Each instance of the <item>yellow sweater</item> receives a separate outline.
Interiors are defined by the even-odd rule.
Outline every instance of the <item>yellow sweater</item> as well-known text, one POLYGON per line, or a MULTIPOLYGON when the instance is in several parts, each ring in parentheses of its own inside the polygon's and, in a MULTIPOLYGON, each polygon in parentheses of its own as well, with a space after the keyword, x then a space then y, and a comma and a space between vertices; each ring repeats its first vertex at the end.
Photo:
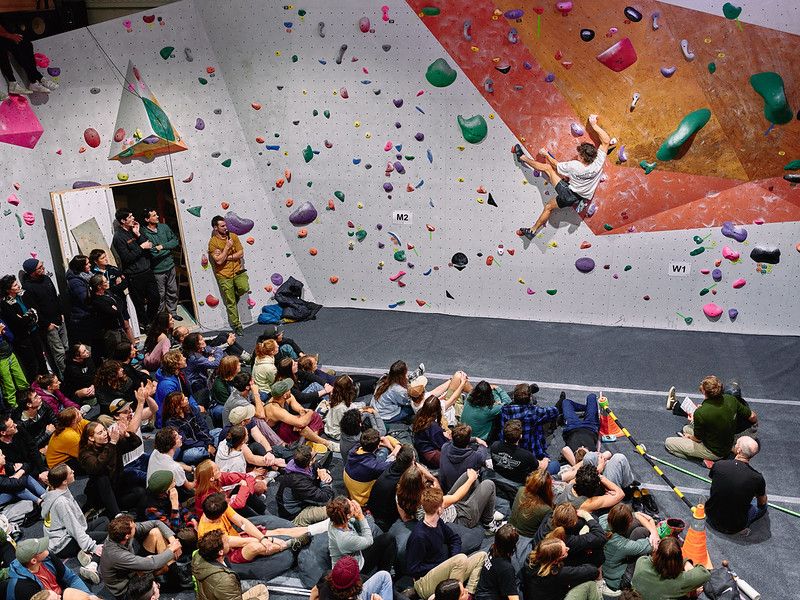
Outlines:
POLYGON ((52 468, 57 465, 67 461, 71 458, 77 458, 79 451, 79 443, 82 432, 89 422, 83 418, 75 427, 70 427, 66 429, 59 434, 52 436, 47 446, 46 457, 48 468, 52 468))

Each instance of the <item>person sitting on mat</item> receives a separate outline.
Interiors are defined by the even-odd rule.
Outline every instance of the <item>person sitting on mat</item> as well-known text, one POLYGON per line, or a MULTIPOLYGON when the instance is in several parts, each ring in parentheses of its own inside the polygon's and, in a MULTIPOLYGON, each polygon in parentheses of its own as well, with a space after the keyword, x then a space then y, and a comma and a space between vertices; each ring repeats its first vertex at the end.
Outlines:
POLYGON ((556 496, 556 503, 568 502, 576 508, 591 512, 610 508, 623 500, 625 495, 622 489, 616 484, 598 473, 597 467, 588 463, 583 465, 577 470, 574 483, 570 483, 556 496))
POLYGON ((611 140, 610 136, 597 123, 598 115, 589 115, 588 122, 591 129, 600 140, 599 146, 586 142, 579 144, 577 150, 580 160, 573 160, 559 163, 544 147, 539 150, 539 155, 547 162, 540 162, 525 156, 519 143, 514 146, 513 151, 519 161, 543 173, 555 188, 557 196, 546 203, 541 214, 532 227, 518 229, 518 235, 532 239, 545 224, 553 210, 590 202, 600 182, 603 172, 603 167, 611 140))
POLYGON ((603 475, 612 482, 624 490, 633 485, 635 481, 627 456, 619 453, 613 455, 610 451, 598 452, 590 452, 583 448, 579 448, 575 455, 577 462, 572 467, 561 472, 561 481, 569 482, 574 480, 578 471, 583 465, 588 464, 596 467, 598 473, 603 475))
POLYGON ((682 598, 704 585, 711 577, 710 571, 701 565, 694 565, 691 560, 683 558, 680 543, 677 538, 669 536, 660 541, 658 546, 651 556, 642 556, 637 561, 632 580, 632 588, 639 592, 644 600, 661 600, 665 598, 682 598))

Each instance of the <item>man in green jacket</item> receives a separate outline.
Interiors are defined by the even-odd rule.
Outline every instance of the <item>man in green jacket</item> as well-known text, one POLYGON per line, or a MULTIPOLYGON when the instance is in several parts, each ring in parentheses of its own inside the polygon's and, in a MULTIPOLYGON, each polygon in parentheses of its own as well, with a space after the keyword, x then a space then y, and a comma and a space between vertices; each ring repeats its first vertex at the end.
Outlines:
POLYGON ((267 588, 264 584, 259 584, 242 593, 239 576, 227 566, 225 559, 230 549, 226 535, 220 530, 212 530, 201 537, 198 542, 198 549, 192 560, 192 572, 196 582, 197 600, 267 600, 269 596, 267 588))
POLYGON ((177 307, 178 293, 174 260, 171 251, 179 246, 179 241, 169 226, 159 222, 159 216, 156 210, 148 208, 143 211, 145 227, 141 232, 152 242, 151 257, 151 265, 158 287, 160 299, 160 305, 159 312, 166 310, 178 321, 183 319, 176 313, 177 307))

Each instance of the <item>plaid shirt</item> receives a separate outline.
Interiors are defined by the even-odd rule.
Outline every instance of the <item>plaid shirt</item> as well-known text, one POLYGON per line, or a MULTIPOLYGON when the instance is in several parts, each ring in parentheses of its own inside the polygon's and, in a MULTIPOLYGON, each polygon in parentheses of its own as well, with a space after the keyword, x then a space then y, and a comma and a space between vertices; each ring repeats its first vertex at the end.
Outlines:
POLYGON ((510 404, 502 406, 501 417, 501 431, 507 421, 517 419, 521 421, 523 431, 519 446, 528 450, 534 454, 538 460, 549 456, 546 450, 547 444, 542 424, 557 419, 559 413, 557 407, 541 407, 537 405, 525 405, 510 404))

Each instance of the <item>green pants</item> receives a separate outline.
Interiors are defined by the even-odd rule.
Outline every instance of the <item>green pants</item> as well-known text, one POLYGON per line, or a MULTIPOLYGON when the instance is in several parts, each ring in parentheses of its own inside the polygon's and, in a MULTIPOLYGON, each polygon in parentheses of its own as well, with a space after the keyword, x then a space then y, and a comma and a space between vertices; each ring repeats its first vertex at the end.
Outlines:
POLYGON ((16 391, 24 389, 28 387, 28 383, 19 362, 13 352, 8 358, 0 358, 0 383, 2 386, 2 392, 6 402, 12 408, 17 406, 16 399, 16 391))
POLYGON ((238 301, 244 294, 250 290, 249 280, 246 272, 242 272, 231 278, 217 277, 218 285, 222 296, 222 300, 226 308, 229 323, 234 330, 240 329, 241 324, 238 312, 238 301))
POLYGON ((310 506, 304 508, 292 521, 295 526, 302 527, 321 522, 328 518, 326 508, 325 506, 310 506))
POLYGON ((600 593, 595 581, 589 581, 572 588, 565 597, 565 600, 602 600, 603 597, 600 593))

